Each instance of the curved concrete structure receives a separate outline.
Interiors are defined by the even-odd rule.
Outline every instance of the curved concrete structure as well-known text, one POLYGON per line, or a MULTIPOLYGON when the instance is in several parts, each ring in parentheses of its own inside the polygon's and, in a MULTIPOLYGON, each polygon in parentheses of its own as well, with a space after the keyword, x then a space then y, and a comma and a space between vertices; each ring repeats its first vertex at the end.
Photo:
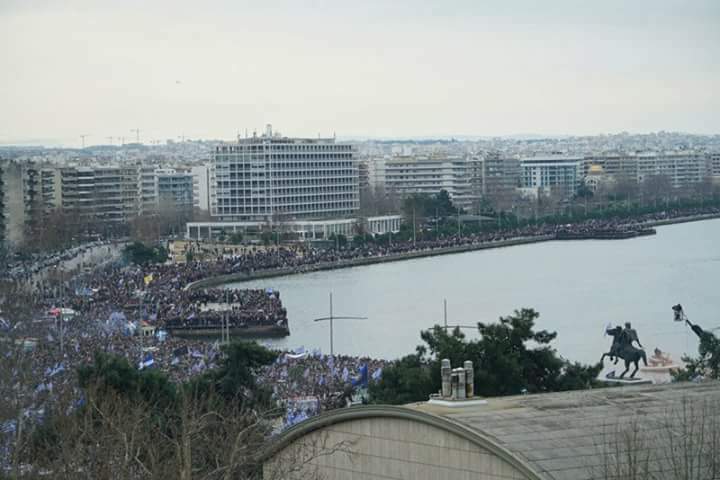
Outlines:
POLYGON ((308 420, 286 431, 264 452, 266 479, 322 478, 346 480, 371 479, 469 479, 595 480, 609 478, 651 478, 662 480, 718 478, 717 446, 720 442, 720 381, 697 383, 678 382, 666 385, 631 386, 493 398, 483 405, 470 405, 453 408, 425 402, 403 406, 367 406, 336 410, 308 420), (627 464, 628 455, 646 459, 646 463, 627 464), (649 476, 643 474, 644 465, 650 468, 649 476), (678 442, 676 437, 687 438, 687 442, 678 442))
POLYGON ((264 467, 267 478, 311 478, 315 476, 337 479, 348 478, 411 478, 415 479, 432 478, 497 478, 542 480, 526 462, 478 431, 443 417, 404 407, 390 406, 358 406, 329 412, 307 420, 287 430, 262 454, 267 460, 264 467), (299 463, 304 463, 303 467, 295 470, 299 463), (349 448, 343 447, 345 441, 349 448))

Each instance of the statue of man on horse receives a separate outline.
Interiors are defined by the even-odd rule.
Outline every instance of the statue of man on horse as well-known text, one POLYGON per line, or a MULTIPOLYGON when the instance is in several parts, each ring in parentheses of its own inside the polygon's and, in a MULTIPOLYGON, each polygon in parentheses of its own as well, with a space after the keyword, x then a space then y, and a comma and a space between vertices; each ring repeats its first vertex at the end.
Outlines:
POLYGON ((645 352, 637 334, 636 330, 632 328, 630 322, 626 322, 625 329, 619 326, 612 328, 607 328, 605 332, 613 337, 613 342, 609 352, 603 354, 601 358, 601 364, 607 356, 616 364, 620 358, 625 361, 625 369, 618 378, 622 379, 628 371, 631 363, 634 363, 635 368, 630 376, 632 380, 639 369, 639 362, 641 358, 647 367, 647 360, 645 352), (636 343, 641 348, 636 348, 632 343, 636 343))

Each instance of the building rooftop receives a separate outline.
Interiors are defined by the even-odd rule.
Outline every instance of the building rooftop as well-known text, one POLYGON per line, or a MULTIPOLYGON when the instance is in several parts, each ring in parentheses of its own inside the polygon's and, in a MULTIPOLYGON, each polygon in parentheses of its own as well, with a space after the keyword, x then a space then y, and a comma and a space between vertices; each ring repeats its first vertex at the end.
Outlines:
MULTIPOLYGON (((677 443, 688 436, 689 430, 699 431, 700 425, 720 427, 720 382, 703 383, 677 383, 666 385, 635 386, 507 397, 492 398, 484 405, 450 408, 424 403, 408 405, 408 408, 444 418, 469 428, 515 455, 537 472, 540 478, 551 480, 574 480, 604 478, 600 473, 609 457, 602 454, 605 448, 627 450, 617 432, 634 425, 639 433, 636 445, 662 458, 652 463, 658 478, 673 478, 669 456, 682 454, 681 449, 672 449, 670 443, 674 434, 677 443)), ((702 442, 696 442, 694 449, 702 448, 702 442)), ((720 434, 716 434, 715 443, 720 439, 720 434)))

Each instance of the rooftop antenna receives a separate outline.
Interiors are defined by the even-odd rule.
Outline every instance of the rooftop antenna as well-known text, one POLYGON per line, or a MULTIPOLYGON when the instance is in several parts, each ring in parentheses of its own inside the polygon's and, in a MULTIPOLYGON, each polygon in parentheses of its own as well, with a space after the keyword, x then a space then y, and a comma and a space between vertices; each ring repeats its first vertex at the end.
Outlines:
POLYGON ((134 129, 131 129, 130 131, 135 133, 136 135, 136 143, 140 143, 139 140, 140 129, 138 128, 134 129))
POLYGON ((119 138, 122 146, 123 145, 125 144, 125 138, 124 136, 120 136, 119 138))
POLYGON ((82 147, 84 150, 85 146, 85 138, 91 135, 87 134, 82 134, 80 135, 82 147))

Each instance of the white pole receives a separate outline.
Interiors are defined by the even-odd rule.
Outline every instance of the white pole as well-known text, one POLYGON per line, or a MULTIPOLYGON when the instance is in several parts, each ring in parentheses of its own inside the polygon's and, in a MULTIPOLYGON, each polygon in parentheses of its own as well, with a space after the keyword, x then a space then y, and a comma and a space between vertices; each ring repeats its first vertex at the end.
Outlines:
POLYGON ((330 326, 330 353, 332 357, 334 355, 333 334, 333 310, 332 293, 331 291, 329 295, 330 309, 330 320, 329 318, 330 326))

